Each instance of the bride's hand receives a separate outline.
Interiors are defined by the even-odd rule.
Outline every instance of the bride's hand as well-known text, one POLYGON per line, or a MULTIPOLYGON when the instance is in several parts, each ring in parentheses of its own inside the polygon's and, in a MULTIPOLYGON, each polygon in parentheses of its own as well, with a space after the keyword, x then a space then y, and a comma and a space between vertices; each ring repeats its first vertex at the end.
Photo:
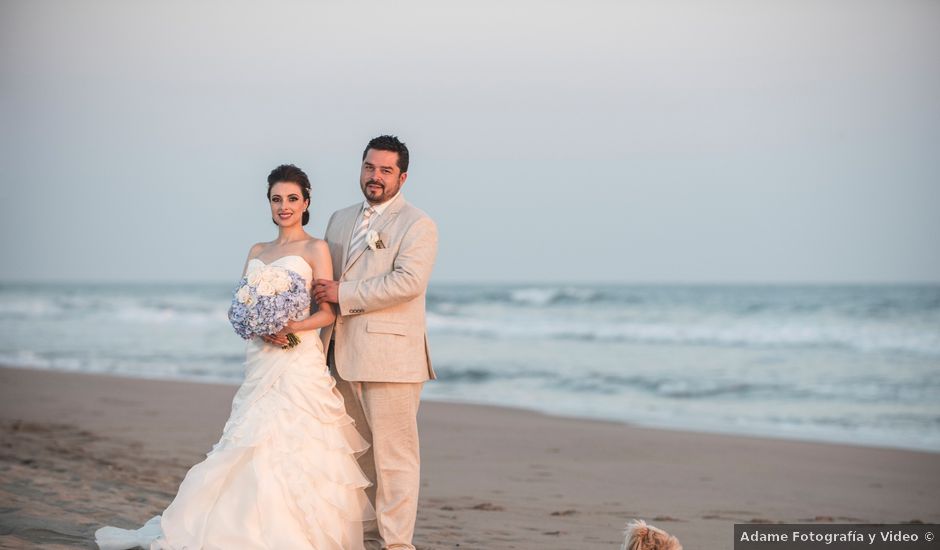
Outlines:
POLYGON ((283 347, 289 344, 287 337, 287 334, 297 331, 292 327, 296 326, 294 321, 288 321, 287 325, 282 330, 275 334, 262 336, 262 339, 267 343, 283 347))

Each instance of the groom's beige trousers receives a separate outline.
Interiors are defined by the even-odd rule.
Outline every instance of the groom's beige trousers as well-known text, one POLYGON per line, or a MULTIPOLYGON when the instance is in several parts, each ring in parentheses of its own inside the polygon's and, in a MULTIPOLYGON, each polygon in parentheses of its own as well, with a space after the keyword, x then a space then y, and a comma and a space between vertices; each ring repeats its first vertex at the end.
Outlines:
POLYGON ((347 411, 356 423, 358 431, 371 445, 370 449, 359 458, 359 464, 373 484, 366 491, 376 510, 377 522, 369 522, 364 527, 366 549, 387 548, 391 550, 414 550, 412 543, 417 510, 420 479, 420 461, 417 416, 423 383, 359 382, 342 380, 336 370, 332 344, 328 354, 328 364, 344 399, 347 411))

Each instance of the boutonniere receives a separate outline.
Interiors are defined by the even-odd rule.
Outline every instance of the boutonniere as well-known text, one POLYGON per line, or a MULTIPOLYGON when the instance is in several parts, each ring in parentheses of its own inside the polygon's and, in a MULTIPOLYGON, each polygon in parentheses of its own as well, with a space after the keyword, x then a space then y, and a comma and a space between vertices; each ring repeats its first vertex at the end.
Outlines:
POLYGON ((370 250, 386 249, 386 248, 378 232, 374 230, 370 230, 367 234, 367 245, 370 250))

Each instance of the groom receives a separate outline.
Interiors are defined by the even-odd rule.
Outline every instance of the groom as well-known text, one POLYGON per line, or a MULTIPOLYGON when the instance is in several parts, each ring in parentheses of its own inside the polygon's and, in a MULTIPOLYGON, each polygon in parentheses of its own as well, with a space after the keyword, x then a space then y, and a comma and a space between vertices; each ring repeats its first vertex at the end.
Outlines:
POLYGON ((315 290, 316 301, 336 303, 337 315, 335 323, 320 330, 330 369, 344 398, 347 410, 363 437, 372 444, 370 450, 359 458, 360 465, 374 484, 366 491, 376 508, 377 522, 365 524, 366 549, 411 550, 419 490, 420 463, 417 418, 420 394, 425 380, 436 378, 429 358, 425 319, 425 295, 436 254, 438 238, 435 222, 423 212, 406 201, 400 191, 407 178, 409 155, 407 147, 397 137, 384 135, 370 141, 363 154, 359 183, 366 200, 332 214, 325 235, 333 259, 334 281, 317 279, 315 290))

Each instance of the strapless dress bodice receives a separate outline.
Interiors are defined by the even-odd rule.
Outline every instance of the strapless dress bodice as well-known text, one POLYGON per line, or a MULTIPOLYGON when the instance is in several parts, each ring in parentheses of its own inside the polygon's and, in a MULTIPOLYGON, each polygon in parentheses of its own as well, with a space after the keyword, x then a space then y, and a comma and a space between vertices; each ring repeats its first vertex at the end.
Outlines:
POLYGON ((286 255, 267 263, 257 258, 253 258, 249 261, 246 273, 264 266, 275 266, 282 267, 295 272, 304 279, 306 288, 310 289, 312 281, 313 272, 311 267, 304 258, 298 255, 286 255))

